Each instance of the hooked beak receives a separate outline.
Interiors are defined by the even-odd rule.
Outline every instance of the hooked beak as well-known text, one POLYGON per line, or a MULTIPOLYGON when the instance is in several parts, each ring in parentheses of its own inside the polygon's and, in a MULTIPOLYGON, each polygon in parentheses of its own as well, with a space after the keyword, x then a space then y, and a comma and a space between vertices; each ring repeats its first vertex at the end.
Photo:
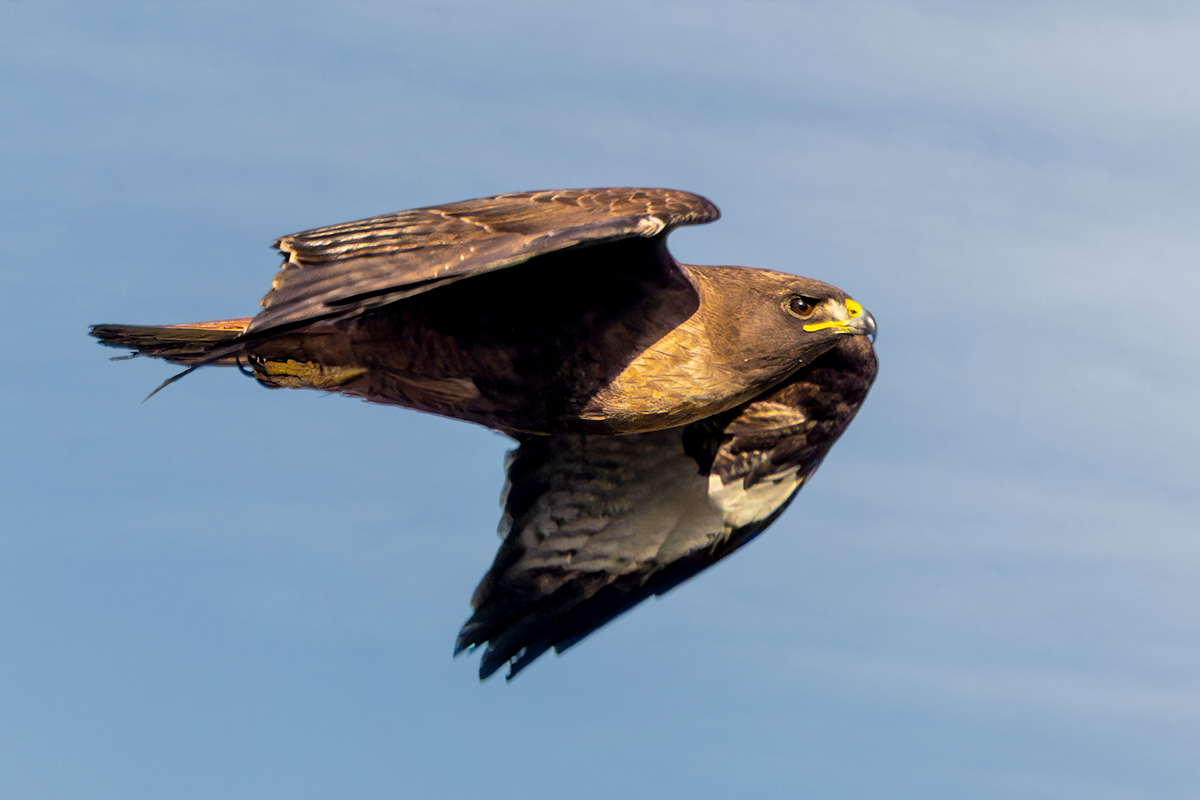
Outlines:
POLYGON ((848 297, 841 308, 834 306, 834 319, 803 326, 806 331, 814 331, 826 328, 831 328, 838 332, 867 336, 870 342, 874 343, 876 336, 877 327, 873 316, 858 303, 848 297))
MULTIPOLYGON (((876 339, 877 327, 873 315, 864 310, 863 315, 855 321, 860 323, 862 329, 862 333, 867 336, 870 342, 874 343, 876 339)), ((854 327, 853 322, 851 327, 854 327)))

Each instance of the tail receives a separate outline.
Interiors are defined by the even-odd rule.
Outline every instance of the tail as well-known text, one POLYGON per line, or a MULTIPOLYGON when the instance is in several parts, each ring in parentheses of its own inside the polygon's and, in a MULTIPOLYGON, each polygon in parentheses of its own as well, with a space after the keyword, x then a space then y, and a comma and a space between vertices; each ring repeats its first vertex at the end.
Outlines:
MULTIPOLYGON (((135 350, 133 354, 161 358, 172 363, 188 366, 197 366, 243 332, 252 318, 234 319, 166 326, 120 325, 105 324, 93 326, 90 333, 105 345, 135 350)), ((222 365, 234 365, 237 359, 232 355, 226 358, 206 362, 222 365)))
POLYGON ((117 360, 143 355, 158 358, 187 367, 184 371, 166 380, 147 396, 147 400, 169 385, 203 366, 236 366, 270 388, 311 388, 338 392, 343 384, 367 372, 367 367, 357 364, 343 365, 318 363, 302 346, 297 349, 295 340, 267 356, 251 351, 265 339, 276 339, 279 334, 274 331, 267 337, 246 337, 244 333, 252 318, 233 319, 165 326, 114 325, 109 324, 93 326, 90 333, 104 345, 132 350, 131 354, 113 358, 117 360))

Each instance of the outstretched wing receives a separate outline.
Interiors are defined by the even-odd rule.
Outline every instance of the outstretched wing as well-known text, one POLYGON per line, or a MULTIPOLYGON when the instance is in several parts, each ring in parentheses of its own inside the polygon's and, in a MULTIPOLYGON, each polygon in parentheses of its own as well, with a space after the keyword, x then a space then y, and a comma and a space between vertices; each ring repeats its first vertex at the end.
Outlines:
POLYGON ((501 551, 473 597, 474 613, 459 635, 456 652, 488 643, 479 668, 483 679, 511 661, 510 678, 551 647, 560 653, 619 614, 652 595, 660 595, 745 544, 776 520, 855 415, 873 380, 877 365, 869 346, 847 337, 847 344, 815 362, 805 373, 736 410, 683 427, 625 436, 564 435, 526 438, 508 459, 501 551))
POLYGON ((283 237, 275 243, 287 259, 262 302, 263 311, 248 325, 246 337, 260 338, 272 331, 294 329, 316 321, 348 317, 469 276, 518 264, 542 254, 573 247, 636 237, 652 238, 680 225, 707 223, 720 217, 717 208, 704 198, 687 192, 662 189, 612 188, 514 193, 420 209, 316 229, 283 237))

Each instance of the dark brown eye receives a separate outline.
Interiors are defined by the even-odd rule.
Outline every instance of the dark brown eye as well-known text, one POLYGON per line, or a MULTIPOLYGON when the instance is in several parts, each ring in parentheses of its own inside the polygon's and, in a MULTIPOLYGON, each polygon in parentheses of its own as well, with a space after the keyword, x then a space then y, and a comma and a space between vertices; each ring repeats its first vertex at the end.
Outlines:
POLYGON ((808 318, 813 314, 816 308, 816 302, 814 299, 801 296, 793 296, 789 302, 788 309, 791 314, 800 318, 808 318))

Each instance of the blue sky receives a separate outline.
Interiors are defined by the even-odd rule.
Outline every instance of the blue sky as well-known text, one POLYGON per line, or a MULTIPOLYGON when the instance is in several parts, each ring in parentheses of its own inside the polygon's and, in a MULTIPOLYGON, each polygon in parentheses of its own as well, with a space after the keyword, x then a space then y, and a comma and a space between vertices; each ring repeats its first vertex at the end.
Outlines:
POLYGON ((0 39, 0 288, 5 299, 0 479, 0 786, 17 798, 523 797, 546 792, 580 797, 1050 798, 1192 798, 1200 781, 1200 422, 1200 349, 1190 325, 1200 300, 1200 13, 1187 4, 606 4, 4 4, 0 39), (315 393, 267 391, 232 371, 207 370, 139 403, 172 369, 148 360, 110 363, 85 330, 98 322, 178 322, 252 314, 279 261, 268 244, 283 233, 397 210, 513 190, 594 185, 667 186, 704 193, 723 209, 721 222, 671 236, 680 260, 779 268, 838 284, 879 320, 880 378, 862 413, 796 504, 756 543, 662 599, 646 603, 560 658, 545 657, 512 683, 475 681, 476 659, 449 657, 472 590, 493 557, 505 438, 480 428, 315 393))

